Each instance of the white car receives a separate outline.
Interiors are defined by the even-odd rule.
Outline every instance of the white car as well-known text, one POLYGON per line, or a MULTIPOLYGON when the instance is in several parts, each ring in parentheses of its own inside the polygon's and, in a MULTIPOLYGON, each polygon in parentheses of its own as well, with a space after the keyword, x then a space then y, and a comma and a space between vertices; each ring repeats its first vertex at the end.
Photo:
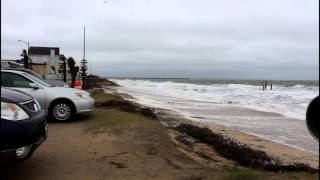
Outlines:
POLYGON ((81 90, 72 88, 62 87, 55 87, 48 84, 41 79, 28 73, 20 71, 12 70, 1 70, 1 86, 19 90, 27 93, 35 98, 39 102, 40 106, 44 108, 48 116, 56 120, 61 121, 67 121, 72 119, 76 113, 91 112, 94 108, 94 100, 88 92, 81 90))

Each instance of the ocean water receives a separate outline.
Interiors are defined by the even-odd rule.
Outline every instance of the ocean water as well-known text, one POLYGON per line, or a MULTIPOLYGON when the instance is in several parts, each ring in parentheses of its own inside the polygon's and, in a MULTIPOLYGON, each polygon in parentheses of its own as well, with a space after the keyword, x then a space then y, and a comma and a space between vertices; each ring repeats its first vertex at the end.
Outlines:
POLYGON ((305 122, 305 116, 307 107, 310 101, 319 94, 319 81, 273 81, 273 91, 268 85, 267 90, 262 91, 262 81, 250 80, 220 80, 198 79, 112 79, 122 86, 117 89, 120 93, 127 93, 133 96, 137 102, 153 107, 170 109, 192 120, 212 124, 218 124, 267 139, 276 142, 297 148, 318 153, 319 151, 319 145, 317 141, 313 139, 307 129, 305 122))

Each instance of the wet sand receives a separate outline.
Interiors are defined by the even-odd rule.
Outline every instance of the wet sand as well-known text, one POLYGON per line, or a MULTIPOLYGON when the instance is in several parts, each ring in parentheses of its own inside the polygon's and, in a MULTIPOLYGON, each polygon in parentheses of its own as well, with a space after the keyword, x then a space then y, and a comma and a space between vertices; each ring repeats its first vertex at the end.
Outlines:
POLYGON ((302 150, 309 151, 319 155, 319 144, 310 134, 307 128, 305 121, 291 118, 285 117, 279 114, 255 110, 247 108, 234 106, 227 106, 225 105, 221 106, 217 105, 215 108, 205 109, 201 109, 197 108, 193 109, 189 108, 183 111, 191 112, 195 114, 200 114, 203 116, 192 116, 191 119, 197 122, 208 124, 208 126, 220 125, 234 130, 244 132, 268 140, 302 150))

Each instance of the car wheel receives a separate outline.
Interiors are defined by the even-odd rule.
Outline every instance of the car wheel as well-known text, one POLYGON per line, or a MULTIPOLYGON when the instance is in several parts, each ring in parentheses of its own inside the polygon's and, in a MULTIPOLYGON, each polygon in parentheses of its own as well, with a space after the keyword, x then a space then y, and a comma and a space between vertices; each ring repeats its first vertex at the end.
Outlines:
POLYGON ((54 103, 50 111, 50 116, 55 119, 53 120, 60 121, 68 121, 72 119, 74 115, 75 111, 73 106, 70 102, 66 101, 59 101, 55 103, 54 103))

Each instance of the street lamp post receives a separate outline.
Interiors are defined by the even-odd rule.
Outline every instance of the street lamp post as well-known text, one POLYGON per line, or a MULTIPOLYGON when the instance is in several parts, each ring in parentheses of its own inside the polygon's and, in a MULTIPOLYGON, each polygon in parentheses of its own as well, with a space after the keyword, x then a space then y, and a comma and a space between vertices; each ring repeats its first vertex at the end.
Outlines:
POLYGON ((32 65, 31 60, 29 65, 29 42, 21 41, 23 40, 18 40, 18 42, 23 42, 21 43, 27 44, 27 55, 25 56, 28 56, 23 58, 26 60, 23 60, 27 62, 24 62, 25 68, 30 69, 28 68, 32 69, 32 65))
POLYGON ((23 40, 18 40, 18 42, 23 42, 21 43, 27 44, 27 53, 29 56, 29 42, 21 41, 23 40))

